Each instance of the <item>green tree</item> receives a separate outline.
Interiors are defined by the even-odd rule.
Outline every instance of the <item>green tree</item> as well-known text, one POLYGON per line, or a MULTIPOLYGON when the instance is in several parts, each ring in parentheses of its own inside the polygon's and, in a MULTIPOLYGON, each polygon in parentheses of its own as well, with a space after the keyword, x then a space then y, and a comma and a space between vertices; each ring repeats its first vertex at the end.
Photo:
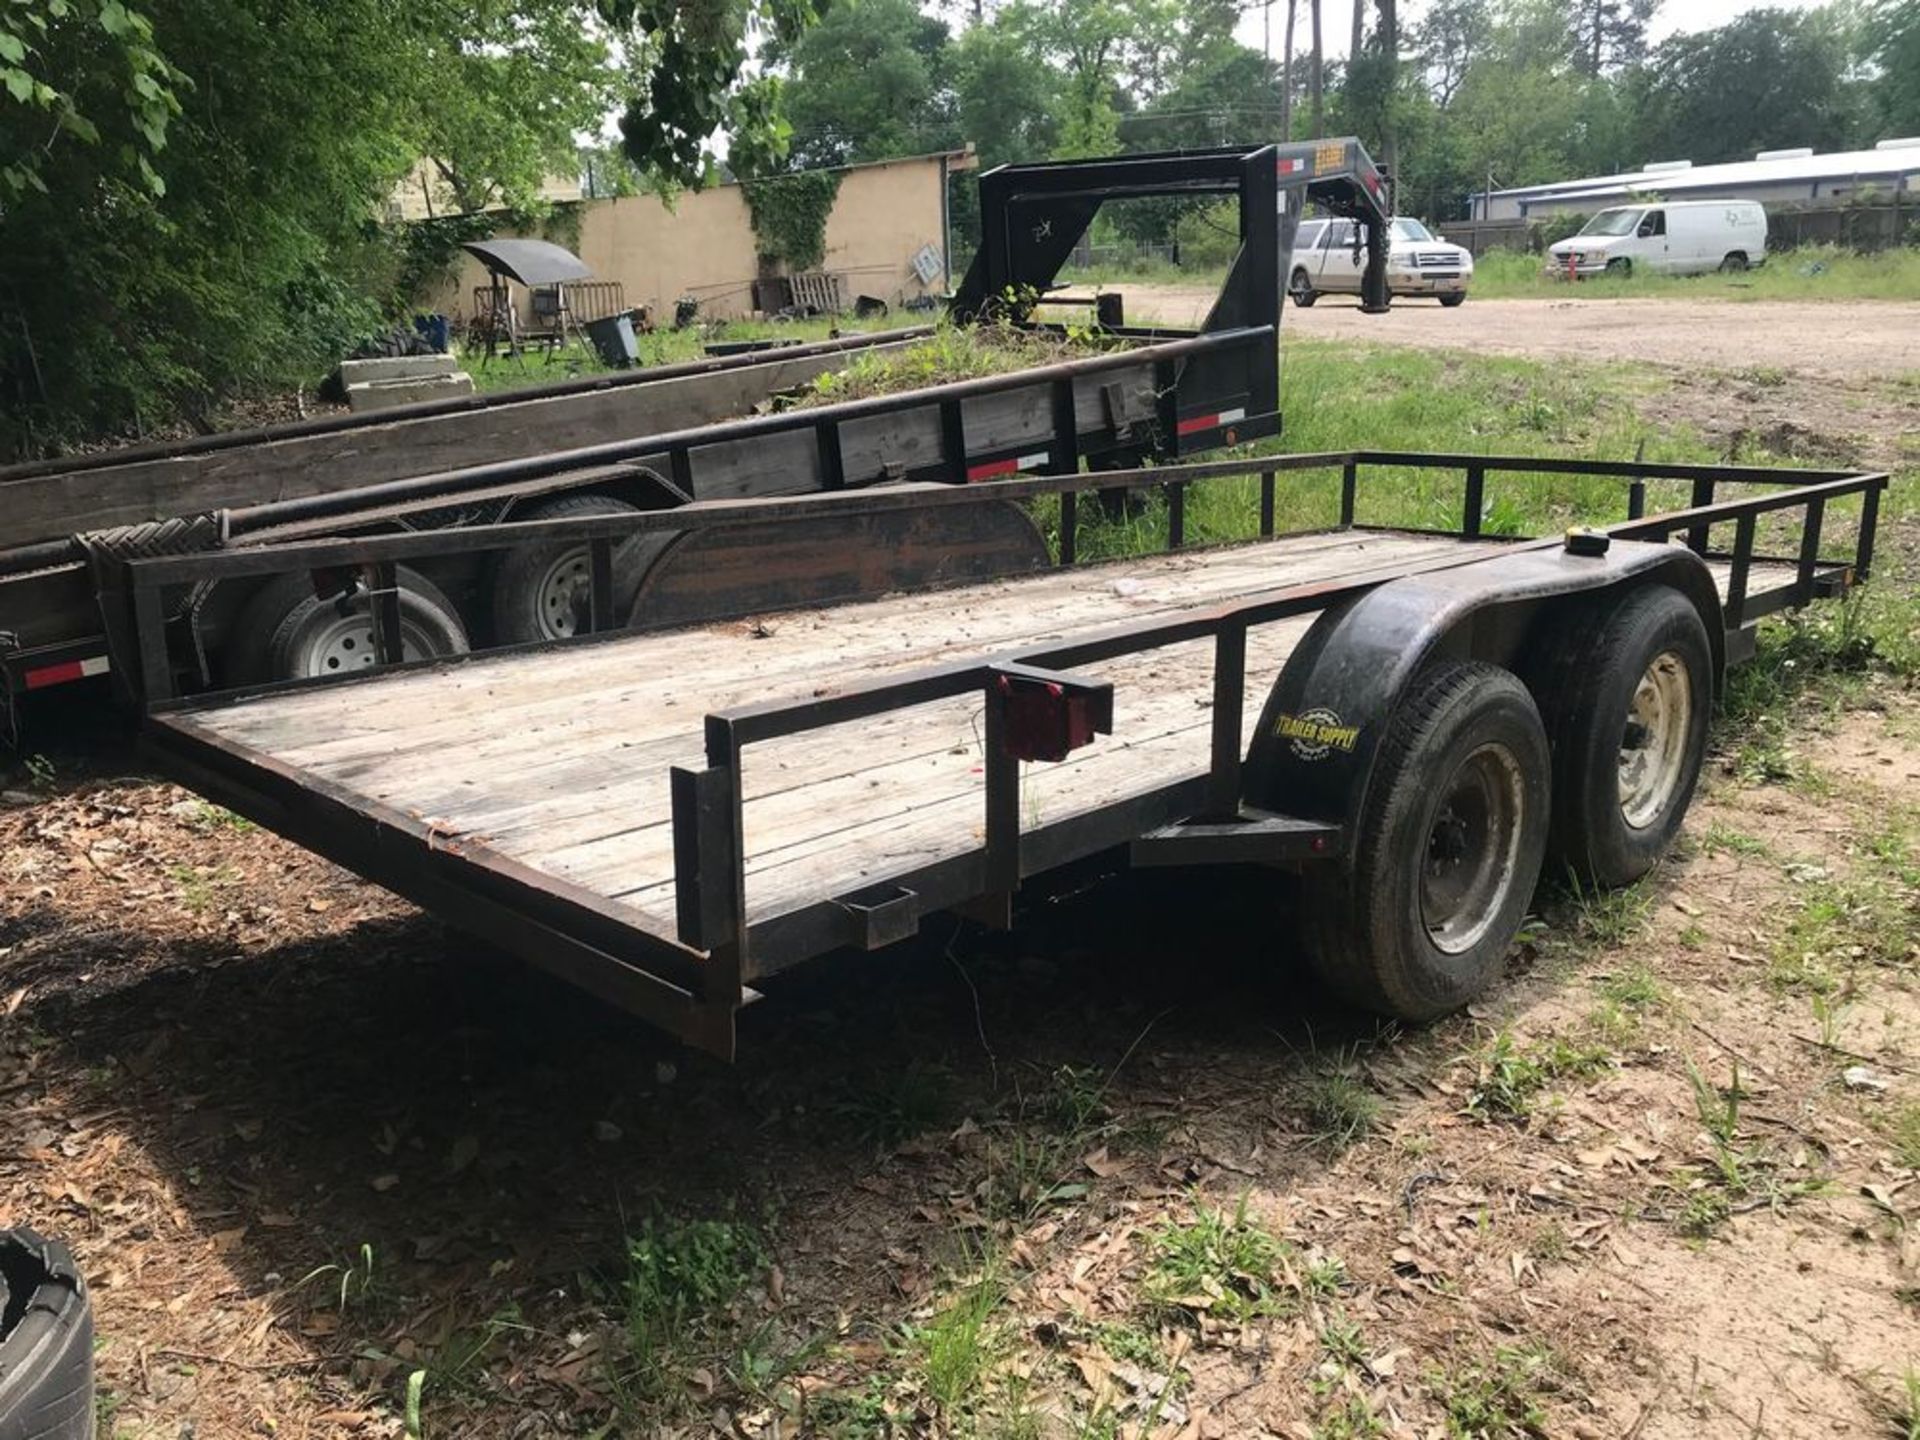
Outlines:
POLYGON ((92 160, 132 171, 142 188, 158 193, 165 185, 152 160, 165 146, 168 128, 180 109, 176 91, 182 78, 155 47, 150 19, 117 0, 49 0, 44 4, 15 3, 0 8, 0 156, 0 203, 29 189, 46 193, 43 171, 76 145, 94 149, 92 160))
POLYGON ((1179 0, 1053 0, 1045 5, 1034 0, 1016 0, 1001 12, 1001 18, 1034 52, 1059 68, 1062 78, 1058 156, 1068 158, 1109 154, 1119 149, 1119 117, 1124 109, 1153 95, 1166 74, 1169 57, 1178 53, 1183 41, 1179 0))
POLYGON ((741 163, 769 164, 785 145, 771 79, 741 80, 739 40, 749 22, 793 34, 811 17, 813 0, 684 0, 526 0, 509 10, 496 0, 143 0, 137 14, 115 0, 17 0, 0 8, 0 455, 43 447, 67 435, 139 430, 184 418, 206 425, 222 398, 310 377, 404 306, 409 257, 373 222, 398 180, 423 158, 446 171, 469 203, 528 196, 547 170, 572 168, 575 128, 599 130, 615 87, 630 95, 628 147, 656 183, 687 183, 709 172, 714 115, 738 126, 731 153, 741 163))
POLYGON ((791 46, 770 51, 769 59, 791 70, 783 92, 784 111, 793 131, 791 149, 794 160, 809 166, 833 165, 930 151, 953 145, 958 138, 950 76, 951 62, 948 26, 922 14, 912 0, 843 0, 791 46))
POLYGON ((1659 0, 1578 0, 1569 13, 1573 49, 1579 67, 1592 76, 1641 60, 1646 52, 1648 26, 1659 5, 1659 0))
POLYGON ((996 19, 966 28, 953 47, 952 68, 954 95, 961 138, 975 145, 982 165, 1039 160, 1053 154, 1059 139, 1058 113, 1060 84, 1057 75, 1012 23, 996 19))
POLYGON ((624 150, 641 172, 669 183, 704 185, 719 172, 710 137, 723 132, 729 136, 728 162, 738 174, 758 174, 773 169, 786 153, 789 129, 780 112, 780 82, 776 76, 746 77, 749 36, 758 36, 775 49, 788 48, 824 13, 828 0, 597 0, 602 17, 626 37, 631 97, 619 121, 624 150))
POLYGON ((431 0, 412 8, 416 24, 423 33, 415 74, 419 97, 416 147, 465 212, 500 203, 522 207, 536 202, 544 180, 572 170, 578 133, 597 131, 616 106, 628 78, 592 5, 568 0, 431 0))
POLYGON ((1706 163, 1750 158, 1758 149, 1809 144, 1818 149, 1843 149, 1858 141, 1866 94, 1851 76, 1849 39, 1838 16, 1829 11, 1798 12, 1758 8, 1715 30, 1672 37, 1658 45, 1631 81, 1639 153, 1648 158, 1687 158, 1706 163))
POLYGON ((1878 72, 1872 86, 1873 120, 1885 136, 1912 136, 1920 133, 1920 7, 1911 0, 1877 0, 1867 9, 1863 34, 1870 57, 1878 72))

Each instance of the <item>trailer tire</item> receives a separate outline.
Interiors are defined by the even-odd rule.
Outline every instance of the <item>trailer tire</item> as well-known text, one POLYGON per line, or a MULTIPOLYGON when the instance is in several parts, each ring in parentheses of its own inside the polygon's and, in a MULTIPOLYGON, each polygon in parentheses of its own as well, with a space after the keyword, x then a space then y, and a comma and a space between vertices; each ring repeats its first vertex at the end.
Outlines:
POLYGON ((1584 883, 1613 888, 1639 879, 1666 853, 1682 824, 1703 766, 1712 700, 1713 662, 1707 629, 1695 605, 1669 585, 1654 585, 1636 590, 1606 610, 1594 610, 1564 650, 1564 668, 1555 686, 1550 725, 1554 759, 1554 810, 1549 852, 1554 863, 1569 868, 1584 883))
MULTIPOLYGON (((376 664, 371 635, 371 606, 363 591, 345 602, 318 598, 305 572, 276 577, 250 598, 241 611, 223 667, 232 683, 249 684, 349 673, 376 664)), ((403 651, 409 660, 467 653, 468 635, 451 601, 418 571, 397 566, 403 651)))
POLYGON ((0 1231, 0 1440, 92 1440, 95 1418, 92 1317, 86 1287, 66 1247, 25 1230, 0 1231))
MULTIPOLYGON (((564 639, 588 629, 584 616, 589 552, 584 542, 521 546, 503 553, 493 573, 492 619, 495 640, 503 645, 564 639)), ((638 513, 638 507, 610 496, 588 494, 551 497, 528 505, 513 515, 518 520, 551 520, 638 513)), ((647 564, 638 540, 655 540, 648 536, 632 538, 616 546, 613 553, 614 592, 611 613, 622 618, 630 612, 647 564)))
POLYGON ((1544 859, 1549 819, 1551 762, 1545 730, 1531 695, 1514 674, 1483 662, 1443 662, 1416 676, 1388 719, 1359 819, 1353 863, 1325 881, 1310 875, 1306 886, 1307 931, 1314 967, 1328 987, 1348 1002, 1393 1018, 1424 1023, 1469 1003, 1497 977, 1526 912, 1544 859))
POLYGON ((1289 282, 1288 292, 1298 308, 1310 308, 1319 297, 1312 285, 1309 274, 1304 267, 1299 267, 1294 270, 1289 282))

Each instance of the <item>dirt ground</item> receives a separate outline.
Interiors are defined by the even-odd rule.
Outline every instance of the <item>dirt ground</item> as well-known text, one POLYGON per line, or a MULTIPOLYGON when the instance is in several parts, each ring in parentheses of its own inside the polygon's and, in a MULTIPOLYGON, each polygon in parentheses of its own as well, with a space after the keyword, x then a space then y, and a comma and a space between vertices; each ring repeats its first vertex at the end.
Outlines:
MULTIPOLYGON (((938 926, 911 948, 803 968, 743 1014, 737 1066, 691 1057, 587 998, 489 953, 386 894, 146 773, 122 736, 82 708, 40 714, 32 764, 0 762, 0 1223, 29 1222, 70 1240, 95 1288, 104 1435, 156 1440, 242 1436, 1030 1437, 1034 1440, 1570 1436, 1580 1440, 1913 1435, 1920 1398, 1920 696, 1870 666, 1798 684, 1793 659, 1769 719, 1723 730, 1679 856, 1620 896, 1547 892, 1501 987, 1465 1014, 1418 1033, 1383 1031, 1320 996, 1296 953, 1288 900, 1268 877, 1084 871, 1028 898, 1011 936, 938 926)), ((1698 396, 1751 425, 1778 392, 1701 380, 1698 396)), ((1889 518, 1885 575, 1912 584, 1913 522, 1889 518)))
MULTIPOLYGON (((1841 380, 1871 375, 1888 379, 1920 371, 1920 303, 1771 302, 1756 304, 1668 300, 1477 299, 1451 310, 1429 300, 1401 299, 1384 315, 1364 315, 1351 297, 1327 297, 1305 310, 1288 303, 1283 322, 1285 334, 1307 338, 1362 341, 1589 362, 1636 361, 1739 372, 1770 368, 1841 380)), ((1121 285, 1131 312, 1172 324, 1194 324, 1216 296, 1214 288, 1121 285)))

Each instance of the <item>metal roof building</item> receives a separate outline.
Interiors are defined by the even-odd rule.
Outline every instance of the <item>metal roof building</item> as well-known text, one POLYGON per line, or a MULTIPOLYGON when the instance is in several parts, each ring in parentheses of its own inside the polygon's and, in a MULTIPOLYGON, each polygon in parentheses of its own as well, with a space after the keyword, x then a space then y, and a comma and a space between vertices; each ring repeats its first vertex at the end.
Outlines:
POLYGON ((1699 166, 1685 160, 1650 164, 1636 171, 1540 185, 1478 192, 1471 197, 1474 220, 1539 219, 1556 212, 1585 214, 1650 195, 1672 200, 1740 198, 1772 205, 1832 205, 1870 191, 1889 199, 1920 194, 1920 137, 1883 140, 1872 149, 1816 155, 1810 148, 1762 151, 1749 161, 1699 166))

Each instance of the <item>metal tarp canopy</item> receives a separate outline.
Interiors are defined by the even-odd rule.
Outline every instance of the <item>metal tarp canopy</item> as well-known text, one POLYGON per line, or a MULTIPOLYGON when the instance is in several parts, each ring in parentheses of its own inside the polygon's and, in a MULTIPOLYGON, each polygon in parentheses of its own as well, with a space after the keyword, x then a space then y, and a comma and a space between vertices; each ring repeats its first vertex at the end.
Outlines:
POLYGON ((529 287, 545 286, 592 277, 592 272, 578 257, 562 247, 547 241, 528 239, 503 239, 467 242, 461 247, 476 256, 493 274, 502 274, 529 287))

